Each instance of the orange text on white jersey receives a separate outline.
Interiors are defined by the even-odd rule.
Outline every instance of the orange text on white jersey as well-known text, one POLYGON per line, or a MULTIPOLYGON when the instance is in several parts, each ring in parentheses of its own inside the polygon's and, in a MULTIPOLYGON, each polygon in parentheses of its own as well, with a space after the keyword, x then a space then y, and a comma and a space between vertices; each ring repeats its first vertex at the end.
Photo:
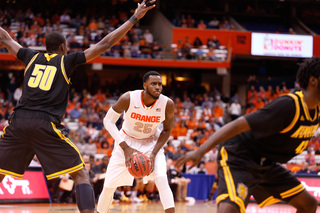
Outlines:
POLYGON ((133 112, 130 114, 130 118, 141 121, 145 122, 156 123, 160 123, 161 116, 154 116, 142 115, 138 113, 133 112))

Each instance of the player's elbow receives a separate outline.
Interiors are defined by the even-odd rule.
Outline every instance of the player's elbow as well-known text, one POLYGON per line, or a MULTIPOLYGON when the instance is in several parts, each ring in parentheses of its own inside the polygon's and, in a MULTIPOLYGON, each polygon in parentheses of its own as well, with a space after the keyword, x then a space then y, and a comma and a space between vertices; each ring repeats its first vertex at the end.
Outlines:
POLYGON ((114 124, 106 117, 104 117, 103 122, 104 126, 107 131, 111 131, 110 130, 114 124))

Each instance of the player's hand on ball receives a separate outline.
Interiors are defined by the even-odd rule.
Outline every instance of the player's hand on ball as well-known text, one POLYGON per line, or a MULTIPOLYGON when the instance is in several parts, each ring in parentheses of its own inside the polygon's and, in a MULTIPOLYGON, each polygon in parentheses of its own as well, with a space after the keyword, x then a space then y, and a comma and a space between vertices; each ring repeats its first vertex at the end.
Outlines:
POLYGON ((138 20, 142 18, 146 13, 148 11, 156 6, 155 4, 156 0, 144 0, 140 3, 138 3, 138 6, 136 10, 134 15, 135 15, 138 20), (149 5, 151 6, 148 6, 149 5))
POLYGON ((197 150, 193 151, 188 152, 177 160, 175 164, 175 168, 178 168, 185 164, 186 162, 191 161, 193 162, 191 166, 188 169, 188 170, 199 164, 202 158, 202 155, 196 151, 199 151, 197 150))
POLYGON ((127 168, 129 168, 131 166, 130 162, 133 155, 137 153, 139 153, 141 152, 137 150, 133 148, 132 148, 129 146, 124 142, 123 142, 121 143, 120 144, 120 145, 123 150, 125 158, 125 163, 127 168))

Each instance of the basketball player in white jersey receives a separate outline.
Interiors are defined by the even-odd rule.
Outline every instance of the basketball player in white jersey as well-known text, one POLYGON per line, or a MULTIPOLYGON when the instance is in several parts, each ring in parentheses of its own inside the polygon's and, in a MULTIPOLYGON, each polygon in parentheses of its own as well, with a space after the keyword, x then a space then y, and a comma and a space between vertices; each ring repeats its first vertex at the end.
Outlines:
POLYGON ((121 96, 118 100, 108 111, 103 121, 105 127, 114 139, 115 143, 114 149, 107 168, 105 181, 103 190, 99 198, 97 209, 99 213, 106 213, 112 202, 114 192, 118 186, 131 185, 133 184, 134 177, 129 173, 127 168, 130 167, 130 160, 134 154, 140 152, 149 156, 151 165, 151 171, 149 175, 143 178, 145 183, 149 180, 154 180, 159 192, 161 202, 166 213, 171 213, 175 212, 174 200, 172 192, 168 184, 166 162, 163 147, 170 136, 174 120, 174 104, 172 100, 161 94, 162 90, 162 83, 160 74, 155 71, 150 71, 145 74, 143 78, 143 84, 144 90, 138 90, 127 92, 121 96), (124 121, 120 132, 115 124, 124 111, 124 121), (162 131, 157 127, 161 124, 163 124, 162 131))

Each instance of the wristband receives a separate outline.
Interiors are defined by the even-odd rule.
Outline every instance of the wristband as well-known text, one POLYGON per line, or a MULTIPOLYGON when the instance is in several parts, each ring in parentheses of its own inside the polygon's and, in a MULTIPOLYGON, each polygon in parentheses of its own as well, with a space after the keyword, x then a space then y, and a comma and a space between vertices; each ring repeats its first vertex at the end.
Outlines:
POLYGON ((134 15, 132 15, 129 20, 132 24, 136 24, 138 21, 137 17, 134 15))

